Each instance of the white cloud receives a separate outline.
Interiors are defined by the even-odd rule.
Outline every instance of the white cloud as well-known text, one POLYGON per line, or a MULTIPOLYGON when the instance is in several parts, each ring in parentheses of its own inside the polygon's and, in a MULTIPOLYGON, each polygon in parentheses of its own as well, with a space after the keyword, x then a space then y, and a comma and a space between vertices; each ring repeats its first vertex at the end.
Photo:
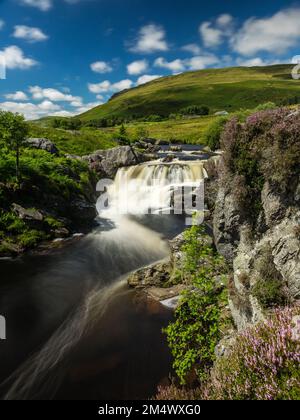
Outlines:
POLYGON ((96 83, 96 84, 89 83, 88 86, 89 91, 95 94, 107 93, 112 92, 118 92, 127 89, 131 88, 133 86, 133 82, 128 79, 126 79, 116 83, 111 83, 111 82, 107 80, 100 83, 96 83))
POLYGON ((34 104, 29 102, 24 103, 14 102, 9 102, 11 101, 0 103, 0 109, 17 113, 24 114, 25 118, 30 120, 35 119, 42 118, 40 117, 46 116, 61 109, 59 105, 51 103, 53 102, 46 100, 38 104, 34 104))
POLYGON ((18 25, 14 27, 14 31, 13 36, 14 37, 18 39, 23 39, 30 42, 35 42, 44 41, 48 39, 48 37, 41 29, 33 27, 29 27, 24 25, 18 25))
POLYGON ((184 46, 183 45, 182 50, 193 54, 194 55, 200 55, 202 51, 200 47, 196 44, 188 44, 184 46))
POLYGON ((261 51, 277 54, 281 54, 285 52, 290 48, 297 45, 300 40, 300 8, 291 8, 280 11, 272 16, 267 18, 258 19, 252 18, 246 21, 243 26, 232 38, 231 43, 234 50, 235 51, 243 55, 253 55, 261 51))
POLYGON ((102 93, 109 92, 111 88, 111 83, 108 81, 103 81, 103 82, 95 84, 89 83, 88 86, 89 91, 93 93, 98 94, 102 93))
POLYGON ((272 65, 277 64, 280 62, 278 61, 263 60, 262 58, 258 57, 248 59, 240 58, 237 59, 237 63, 239 66, 248 67, 255 67, 272 65))
POLYGON ((154 66, 157 67, 164 68, 173 72, 173 73, 177 73, 182 72, 186 69, 185 61, 180 59, 177 59, 173 61, 169 62, 165 59, 161 57, 157 59, 156 59, 154 63, 154 66))
POLYGON ((9 94, 4 95, 6 99, 14 101, 26 101, 28 100, 28 96, 22 91, 17 91, 17 92, 9 94))
POLYGON ((20 0, 23 5, 29 6, 37 8, 42 11, 47 11, 51 9, 53 4, 52 1, 53 0, 20 0))
POLYGON ((186 64, 188 67, 188 69, 192 71, 201 70, 213 65, 215 65, 219 63, 219 61, 218 57, 213 54, 209 54, 205 55, 192 57, 190 60, 186 60, 186 64))
POLYGON ((133 83, 131 80, 127 79, 126 79, 119 82, 113 84, 112 87, 113 91, 117 91, 115 92, 121 91, 126 89, 130 89, 132 87, 133 83))
POLYGON ((158 25, 151 24, 145 26, 140 29, 138 37, 135 44, 131 49, 132 52, 140 53, 144 53, 148 54, 160 51, 166 51, 169 49, 167 41, 165 39, 166 34, 164 28, 158 25))
POLYGON ((219 63, 219 60, 217 56, 213 54, 202 54, 204 55, 195 56, 189 59, 183 59, 185 60, 177 59, 168 63, 164 58, 159 58, 155 61, 154 66, 164 68, 174 73, 172 74, 177 74, 186 71, 191 71, 200 70, 213 65, 219 63))
POLYGON ((202 23, 199 28, 199 31, 203 41, 204 45, 209 48, 212 47, 217 47, 222 44, 225 38, 232 35, 233 27, 233 17, 228 14, 223 14, 218 17, 215 22, 207 21, 202 23))
POLYGON ((218 26, 225 27, 232 24, 233 22, 233 17, 231 15, 227 14, 223 14, 219 16, 216 21, 218 26))
POLYGON ((138 86, 141 85, 148 83, 161 77, 163 77, 160 75, 144 75, 140 77, 139 77, 137 81, 137 84, 138 86))
POLYGON ((138 60, 140 61, 135 61, 131 63, 127 66, 127 71, 129 75, 139 75, 146 71, 147 71, 148 67, 149 64, 147 60, 138 60))
POLYGON ((96 94, 96 99, 98 99, 100 101, 104 101, 104 96, 100 94, 98 94, 97 96, 96 94))
POLYGON ((77 109, 76 110, 76 114, 81 114, 86 112, 93 108, 94 108, 103 104, 104 103, 100 101, 98 102, 91 102, 83 105, 77 109))
MULTIPOLYGON (((82 103, 82 98, 77 96, 72 96, 74 95, 64 93, 56 89, 50 88, 42 88, 38 86, 32 86, 28 89, 31 94, 33 99, 38 100, 47 99, 54 102, 66 102, 75 103, 81 105, 82 103)), ((76 106, 78 105, 73 105, 76 106)))
POLYGON ((19 47, 15 46, 10 46, 1 51, 0 52, 0 58, 3 59, 6 65, 6 68, 11 69, 28 69, 38 64, 38 62, 30 58, 25 57, 23 52, 19 47))
POLYGON ((92 71, 98 73, 102 74, 111 72, 113 69, 109 63, 102 61, 98 61, 96 62, 91 64, 91 66, 90 66, 92 71))
POLYGON ((202 37, 204 45, 207 47, 214 47, 218 46, 222 43, 222 39, 223 35, 222 30, 213 27, 211 22, 204 22, 200 27, 200 33, 202 37))

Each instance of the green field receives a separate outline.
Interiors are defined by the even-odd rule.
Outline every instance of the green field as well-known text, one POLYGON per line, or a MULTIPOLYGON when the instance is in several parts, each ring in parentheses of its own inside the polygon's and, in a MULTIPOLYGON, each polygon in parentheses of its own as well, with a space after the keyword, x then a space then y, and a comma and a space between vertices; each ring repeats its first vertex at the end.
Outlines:
MULTIPOLYGON (((171 120, 160 122, 131 123, 125 126, 130 139, 134 140, 137 132, 140 126, 148 132, 150 138, 155 138, 155 139, 172 141, 173 140, 181 141, 185 143, 195 144, 198 143, 203 143, 203 134, 207 126, 217 117, 211 116, 206 117, 201 117, 193 119, 171 120)), ((109 133, 113 136, 116 136, 119 130, 119 126, 107 129, 103 129, 104 132, 109 133)))
POLYGON ((278 65, 266 67, 210 69, 194 72, 190 72, 175 76, 165 77, 127 91, 122 92, 114 96, 110 101, 83 114, 79 118, 84 122, 103 118, 118 117, 136 119, 155 114, 166 116, 179 112, 182 108, 193 105, 206 105, 210 107, 211 113, 222 110, 235 111, 244 108, 253 108, 262 103, 271 101, 279 105, 284 100, 300 95, 300 83, 291 77, 292 65, 278 65))

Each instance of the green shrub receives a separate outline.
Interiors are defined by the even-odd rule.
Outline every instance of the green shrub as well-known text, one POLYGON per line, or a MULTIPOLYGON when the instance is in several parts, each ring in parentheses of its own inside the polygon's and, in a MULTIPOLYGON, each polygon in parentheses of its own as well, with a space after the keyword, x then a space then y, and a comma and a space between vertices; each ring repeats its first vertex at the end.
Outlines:
POLYGON ((277 107, 277 105, 273 102, 266 102, 266 103, 258 105, 255 110, 256 111, 258 112, 261 111, 276 109, 277 107))
POLYGON ((207 128, 204 133, 203 137, 205 144, 211 148, 211 150, 215 150, 220 149, 220 142, 221 136, 225 126, 228 121, 228 117, 220 117, 212 122, 207 128))
POLYGON ((222 259, 217 256, 202 228, 195 226, 185 233, 185 244, 183 248, 184 255, 182 271, 182 276, 185 282, 192 287, 183 293, 180 305, 176 311, 175 316, 175 321, 168 326, 165 331, 174 360, 173 366, 180 380, 181 384, 185 383, 188 375, 194 371, 201 380, 204 377, 207 370, 212 364, 215 358, 214 350, 220 338, 220 322, 221 315, 219 305, 219 293, 216 289, 214 277, 217 273, 224 272, 224 263, 222 259))
POLYGON ((183 115, 187 115, 196 116, 196 115, 200 116, 204 116, 209 115, 210 110, 208 106, 202 105, 200 106, 194 105, 192 106, 191 106, 181 109, 180 112, 183 115))

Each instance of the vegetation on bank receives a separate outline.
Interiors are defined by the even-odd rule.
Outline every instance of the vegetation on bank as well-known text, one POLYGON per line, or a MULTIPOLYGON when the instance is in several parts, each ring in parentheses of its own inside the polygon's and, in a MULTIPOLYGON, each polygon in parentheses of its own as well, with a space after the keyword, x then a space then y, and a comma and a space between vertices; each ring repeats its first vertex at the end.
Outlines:
POLYGON ((161 400, 300 400, 300 372, 299 368, 300 358, 300 331, 296 324, 300 314, 299 307, 277 309, 269 319, 247 329, 236 336, 234 344, 225 356, 217 359, 207 379, 201 386, 192 388, 179 387, 174 384, 169 387, 161 387, 156 399, 161 400))
POLYGON ((173 366, 182 386, 191 380, 201 382, 204 378, 215 359, 215 348, 221 337, 228 320, 224 316, 227 299, 226 288, 228 270, 224 261, 213 248, 211 238, 205 234, 202 227, 195 226, 185 232, 185 243, 183 247, 183 264, 181 270, 181 278, 188 288, 183 294, 179 306, 175 314, 175 321, 168 326, 165 331, 174 360, 173 366))
POLYGON ((67 234, 74 222, 74 214, 72 214, 72 203, 77 200, 84 199, 93 194, 91 185, 94 181, 93 176, 86 164, 80 161, 66 158, 62 155, 54 155, 42 150, 31 149, 24 141, 28 131, 28 125, 21 116, 3 112, 0 116, 0 255, 6 255, 16 254, 21 251, 35 246, 40 242, 44 240, 67 234))
POLYGON ((224 151, 224 169, 223 180, 225 185, 235 185, 237 199, 247 218, 256 226, 262 206, 262 189, 267 182, 270 188, 285 196, 285 201, 293 205, 294 195, 300 175, 300 144, 299 140, 300 124, 300 114, 287 108, 256 112, 250 115, 243 124, 236 118, 231 119, 226 126, 221 138, 221 147, 224 151), (252 207, 248 206, 251 201, 252 207))
POLYGON ((234 345, 228 355, 218 360, 213 369, 209 380, 203 389, 203 399, 222 400, 300 400, 300 371, 299 367, 300 361, 300 331, 296 324, 296 316, 300 316, 300 309, 296 308, 277 309, 268 320, 250 328, 238 335, 234 345))
MULTIPOLYGON (((267 316, 267 320, 249 328, 242 333, 231 336, 231 343, 226 342, 226 354, 216 359, 215 353, 216 343, 220 337, 219 309, 217 295, 208 293, 208 306, 203 305, 203 299, 198 300, 198 291, 214 284, 214 276, 203 261, 202 239, 191 239, 189 231, 186 252, 192 257, 190 269, 201 268, 196 278, 196 282, 192 281, 194 288, 184 295, 182 303, 176 313, 176 320, 166 330, 174 359, 174 367, 181 384, 180 386, 175 382, 169 387, 160 389, 157 399, 179 400, 183 399, 268 400, 300 400, 300 394, 300 333, 295 324, 300 315, 299 306, 293 307, 284 280, 275 265, 272 250, 266 244, 255 264, 259 276, 253 285, 244 273, 243 285, 249 288, 251 295, 256 299, 267 316), (192 383, 187 379, 192 368, 196 373, 192 383)), ((267 187, 281 197, 286 207, 297 206, 297 190, 300 174, 300 112, 289 108, 274 109, 274 103, 261 105, 255 112, 242 111, 228 118, 214 122, 208 133, 212 141, 211 146, 221 147, 223 151, 222 184, 230 191, 234 191, 240 207, 241 217, 251 225, 253 236, 259 235, 266 222, 262 219, 263 189, 267 187)), ((280 220, 284 215, 276 214, 276 221, 280 220)), ((298 228, 294 233, 299 236, 298 228)))

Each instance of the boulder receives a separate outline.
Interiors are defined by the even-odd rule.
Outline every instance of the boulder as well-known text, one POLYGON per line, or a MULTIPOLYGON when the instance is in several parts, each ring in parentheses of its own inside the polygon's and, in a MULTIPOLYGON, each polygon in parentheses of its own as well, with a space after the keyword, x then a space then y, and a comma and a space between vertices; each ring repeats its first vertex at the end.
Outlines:
POLYGON ((45 138, 29 138, 26 140, 26 144, 30 147, 45 151, 51 154, 58 154, 59 152, 58 148, 56 147, 54 143, 49 140, 45 138))
POLYGON ((157 263, 151 265, 136 271, 128 278, 128 282, 129 286, 138 289, 144 289, 152 287, 163 287, 163 285, 167 283, 170 278, 170 273, 171 269, 169 260, 164 260, 163 262, 157 263))
POLYGON ((122 146, 107 150, 101 150, 87 156, 84 156, 82 159, 88 163, 91 169, 96 171, 100 176, 105 177, 112 179, 114 178, 119 168, 126 167, 139 164, 148 160, 144 154, 140 153, 129 146, 122 146))
POLYGON ((37 210, 33 209, 26 209, 19 205, 14 203, 12 207, 13 207, 13 211, 17 214, 19 218, 25 221, 31 221, 38 222, 42 222, 44 218, 43 214, 37 210))
POLYGON ((176 157, 176 156, 172 154, 168 154, 165 158, 163 158, 162 162, 167 163, 171 163, 176 157))
POLYGON ((81 226, 88 224, 95 219, 97 215, 96 206, 96 205, 90 202, 83 198, 77 198, 70 202, 69 206, 69 210, 71 217, 72 215, 72 220, 76 221, 76 225, 81 226))

